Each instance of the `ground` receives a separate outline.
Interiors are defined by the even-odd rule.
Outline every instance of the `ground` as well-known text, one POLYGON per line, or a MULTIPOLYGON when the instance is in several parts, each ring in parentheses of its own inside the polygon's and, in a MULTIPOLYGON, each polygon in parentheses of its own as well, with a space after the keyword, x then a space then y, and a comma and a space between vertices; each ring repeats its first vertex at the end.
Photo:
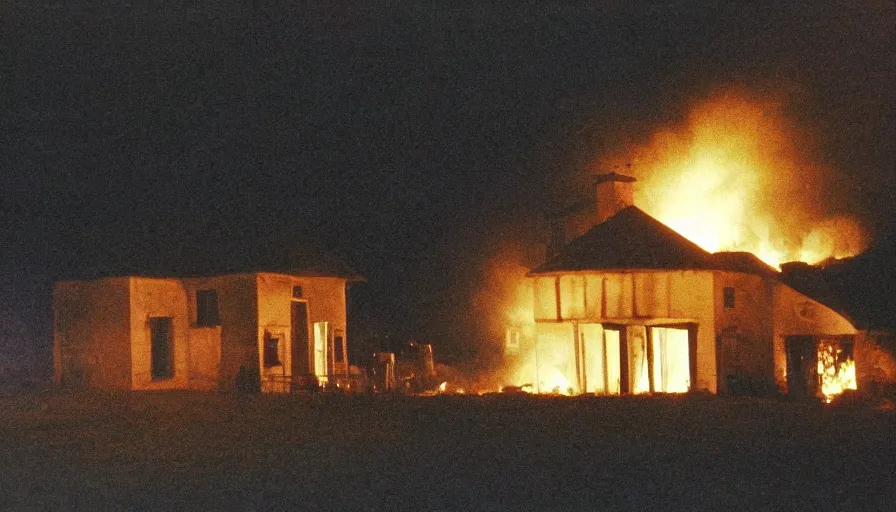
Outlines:
POLYGON ((815 402, 711 397, 624 398, 504 396, 440 396, 432 397, 345 395, 270 396, 211 393, 71 393, 55 392, 0 394, 0 510, 108 510, 113 509, 202 510, 393 510, 670 510, 793 509, 886 510, 896 506, 896 411, 866 404, 832 407, 815 402))

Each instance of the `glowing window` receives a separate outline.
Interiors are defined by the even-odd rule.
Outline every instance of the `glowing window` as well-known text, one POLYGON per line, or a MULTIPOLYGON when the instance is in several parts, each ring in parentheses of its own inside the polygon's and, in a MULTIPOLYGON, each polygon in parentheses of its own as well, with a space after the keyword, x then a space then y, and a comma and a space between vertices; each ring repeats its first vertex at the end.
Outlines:
POLYGON ((658 327, 652 329, 652 363, 654 392, 677 393, 687 392, 690 387, 690 362, 688 329, 658 327))

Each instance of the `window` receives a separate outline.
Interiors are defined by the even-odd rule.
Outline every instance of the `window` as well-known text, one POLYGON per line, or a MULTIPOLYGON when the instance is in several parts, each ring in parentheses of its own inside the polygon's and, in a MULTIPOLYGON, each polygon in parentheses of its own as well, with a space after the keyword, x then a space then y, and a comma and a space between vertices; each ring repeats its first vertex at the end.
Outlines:
POLYGON ((149 319, 150 329, 150 338, 151 380, 162 380, 172 378, 174 373, 174 367, 172 339, 172 317, 152 317, 149 319))
POLYGON ((280 360, 280 337, 266 336, 264 342, 264 366, 267 368, 278 366, 282 366, 282 362, 280 360))
POLYGON ((520 349, 520 333, 519 329, 515 328, 507 328, 505 332, 505 354, 511 355, 518 354, 520 349))
POLYGON ((219 317, 218 299, 217 290, 198 290, 196 293, 197 317, 196 324, 201 327, 212 327, 220 324, 219 317))
POLYGON ((302 298, 303 296, 303 291, 302 286, 298 285, 294 286, 293 285, 292 293, 292 297, 295 298, 302 298))
POLYGON ((735 289, 732 287, 724 287, 723 294, 724 308, 733 308, 735 303, 735 289))

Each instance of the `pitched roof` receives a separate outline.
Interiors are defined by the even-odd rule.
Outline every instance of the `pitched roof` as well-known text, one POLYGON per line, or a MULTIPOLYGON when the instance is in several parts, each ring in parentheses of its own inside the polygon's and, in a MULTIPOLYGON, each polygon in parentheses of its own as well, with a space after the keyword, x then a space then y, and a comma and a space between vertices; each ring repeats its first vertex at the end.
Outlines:
POLYGON ((828 261, 815 266, 797 262, 782 265, 781 280, 786 284, 847 316, 853 324, 860 328, 884 328, 896 330, 896 268, 893 264, 896 259, 896 240, 884 236, 865 252, 852 258, 828 261))
POLYGON ((779 273, 776 269, 768 265, 752 253, 743 251, 725 251, 713 253, 712 256, 721 269, 758 275, 768 277, 777 276, 779 273))
POLYGON ((711 254, 675 231, 634 206, 629 206, 566 245, 554 256, 540 266, 532 270, 529 274, 539 274, 568 271, 625 269, 658 269, 662 270, 697 269, 724 269, 711 254))

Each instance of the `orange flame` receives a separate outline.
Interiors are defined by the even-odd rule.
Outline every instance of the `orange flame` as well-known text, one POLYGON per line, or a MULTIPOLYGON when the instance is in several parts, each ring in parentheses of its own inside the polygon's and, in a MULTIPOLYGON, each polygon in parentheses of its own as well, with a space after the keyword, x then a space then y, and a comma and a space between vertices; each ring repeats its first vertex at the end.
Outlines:
POLYGON ((855 361, 851 358, 844 357, 842 348, 835 344, 823 343, 818 346, 818 356, 817 371, 821 381, 821 391, 827 403, 831 402, 834 397, 841 394, 848 389, 853 390, 857 389, 855 361))
POLYGON ((779 103, 748 99, 739 94, 725 93, 715 96, 694 108, 682 126, 655 133, 647 143, 605 163, 615 167, 628 162, 637 178, 635 202, 639 207, 710 252, 727 250, 750 251, 772 266, 795 260, 816 263, 830 257, 840 258, 854 255, 866 247, 863 232, 858 222, 848 217, 824 214, 820 206, 833 201, 824 195, 823 186, 832 173, 808 160, 806 153, 807 144, 801 142, 798 132, 781 112, 779 103))

